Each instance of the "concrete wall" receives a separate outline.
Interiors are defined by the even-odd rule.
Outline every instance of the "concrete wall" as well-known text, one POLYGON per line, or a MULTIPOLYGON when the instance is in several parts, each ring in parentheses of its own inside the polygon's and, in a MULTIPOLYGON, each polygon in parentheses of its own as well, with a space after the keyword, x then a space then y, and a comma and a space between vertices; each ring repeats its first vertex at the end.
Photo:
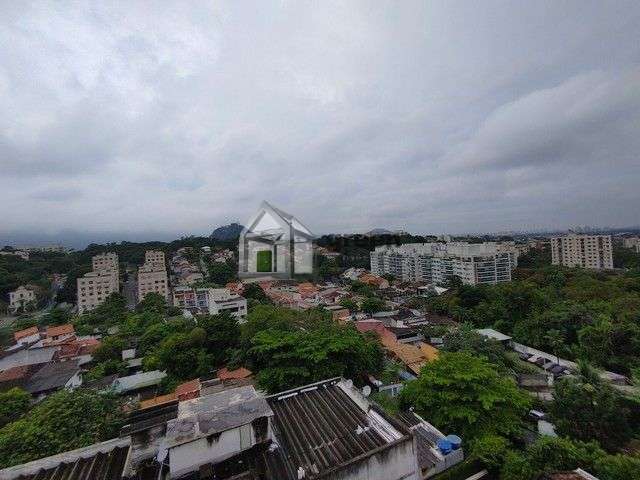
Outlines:
POLYGON ((332 472, 330 475, 323 477, 332 480, 421 480, 421 474, 417 462, 417 456, 414 443, 412 438, 408 438, 389 448, 387 448, 360 461, 345 467, 337 472, 332 472))

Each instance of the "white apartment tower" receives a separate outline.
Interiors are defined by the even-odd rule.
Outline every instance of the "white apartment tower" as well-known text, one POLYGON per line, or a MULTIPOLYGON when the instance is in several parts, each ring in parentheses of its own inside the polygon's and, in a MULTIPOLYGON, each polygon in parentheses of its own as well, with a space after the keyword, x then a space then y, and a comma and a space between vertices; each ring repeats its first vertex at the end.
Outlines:
POLYGON ((160 251, 148 250, 145 254, 145 262, 138 270, 138 301, 142 301, 147 293, 157 293, 163 296, 165 300, 169 300, 169 293, 168 278, 166 269, 164 252, 160 251))
POLYGON ((94 309, 105 301, 107 297, 113 293, 119 293, 119 263, 117 254, 113 252, 108 252, 92 257, 92 271, 77 279, 77 294, 78 312, 81 314, 94 309))
POLYGON ((482 284, 493 284, 511 281, 511 272, 517 265, 518 251, 513 242, 472 244, 460 242, 453 243, 432 243, 378 246, 371 254, 371 271, 376 275, 391 274, 404 281, 423 282, 439 285, 445 284, 454 276, 459 277, 463 283, 471 285, 482 284))
POLYGON ((580 267, 599 270, 606 269, 613 269, 612 239, 610 235, 583 235, 571 233, 565 236, 551 238, 552 264, 570 267, 580 267))

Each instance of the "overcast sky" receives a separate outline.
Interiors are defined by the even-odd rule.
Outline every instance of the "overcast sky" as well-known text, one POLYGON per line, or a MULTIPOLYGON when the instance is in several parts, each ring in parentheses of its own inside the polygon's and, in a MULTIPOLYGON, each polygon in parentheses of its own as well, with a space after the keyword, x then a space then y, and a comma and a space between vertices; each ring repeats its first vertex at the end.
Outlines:
POLYGON ((567 227, 578 225, 621 226, 640 225, 640 1, 459 2, 351 1, 61 2, 1 0, 0 9, 0 239, 79 234, 114 239, 209 233, 215 225, 248 219, 263 198, 300 217, 315 233, 362 231, 375 227, 402 228, 417 233, 455 233, 567 227))

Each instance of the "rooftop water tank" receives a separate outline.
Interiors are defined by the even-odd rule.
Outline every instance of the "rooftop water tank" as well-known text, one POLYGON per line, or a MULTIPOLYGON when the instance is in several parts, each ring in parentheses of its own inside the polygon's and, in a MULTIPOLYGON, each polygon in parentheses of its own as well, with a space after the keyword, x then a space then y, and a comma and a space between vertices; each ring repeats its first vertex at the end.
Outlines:
POLYGON ((437 445, 442 454, 445 455, 449 454, 451 452, 452 448, 450 441, 445 438, 444 438, 437 440, 437 445))
POLYGON ((456 435, 451 434, 446 437, 446 439, 450 442, 452 450, 456 450, 460 448, 462 441, 460 437, 456 435))

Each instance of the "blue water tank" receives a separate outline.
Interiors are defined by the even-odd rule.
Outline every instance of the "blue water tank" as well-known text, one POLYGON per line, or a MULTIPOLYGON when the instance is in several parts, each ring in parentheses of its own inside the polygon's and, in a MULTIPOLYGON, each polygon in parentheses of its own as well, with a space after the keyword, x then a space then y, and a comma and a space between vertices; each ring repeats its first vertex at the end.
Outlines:
POLYGON ((458 450, 461 446, 462 441, 460 437, 452 434, 453 435, 449 435, 445 438, 450 442, 452 450, 458 450))
POLYGON ((446 455, 447 454, 451 452, 452 448, 450 441, 445 438, 437 440, 437 445, 442 454, 446 455))

